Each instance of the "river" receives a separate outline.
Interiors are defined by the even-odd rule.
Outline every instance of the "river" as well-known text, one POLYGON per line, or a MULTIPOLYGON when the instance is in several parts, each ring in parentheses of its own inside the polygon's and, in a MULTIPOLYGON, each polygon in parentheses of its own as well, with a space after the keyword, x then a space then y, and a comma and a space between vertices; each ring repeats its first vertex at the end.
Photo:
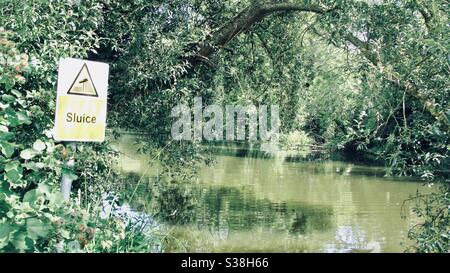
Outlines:
MULTIPOLYGON (((202 167, 194 186, 198 193, 194 209, 196 218, 188 223, 174 224, 169 228, 172 245, 166 251, 211 252, 403 252, 410 243, 407 239, 409 227, 418 221, 412 211, 413 203, 403 201, 417 192, 429 192, 433 190, 419 182, 403 179, 385 178, 383 168, 331 160, 291 162, 283 158, 265 158, 250 156, 242 156, 218 155, 216 165, 202 167)), ((119 145, 121 150, 126 152, 121 156, 121 166, 123 171, 141 174, 147 169, 148 156, 136 154, 132 141, 124 140, 119 145)))

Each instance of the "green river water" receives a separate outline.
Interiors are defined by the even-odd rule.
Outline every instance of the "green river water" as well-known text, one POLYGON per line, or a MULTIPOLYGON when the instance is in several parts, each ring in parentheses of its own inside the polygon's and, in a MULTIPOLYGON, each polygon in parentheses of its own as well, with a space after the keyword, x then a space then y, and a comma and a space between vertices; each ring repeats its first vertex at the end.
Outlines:
MULTIPOLYGON (((417 221, 412 211, 413 203, 403 202, 418 191, 427 192, 433 190, 419 182, 386 178, 382 168, 329 160, 317 162, 303 161, 291 162, 282 157, 268 158, 222 155, 217 157, 217 165, 203 167, 198 177, 198 181, 193 186, 201 193, 195 208, 196 218, 193 222, 169 227, 178 251, 201 252, 373 252, 403 252, 410 243, 407 239, 408 228, 417 221)), ((124 152, 121 157, 120 164, 123 171, 141 174, 148 171, 148 157, 137 153, 131 141, 126 139, 119 143, 119 149, 124 152)))

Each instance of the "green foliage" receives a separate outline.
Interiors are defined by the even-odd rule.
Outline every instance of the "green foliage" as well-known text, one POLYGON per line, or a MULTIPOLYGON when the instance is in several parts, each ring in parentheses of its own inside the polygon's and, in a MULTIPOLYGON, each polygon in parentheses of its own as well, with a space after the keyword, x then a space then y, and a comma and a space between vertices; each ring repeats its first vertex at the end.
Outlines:
POLYGON ((170 223, 182 224, 190 222, 194 218, 195 214, 196 194, 195 196, 194 189, 187 183, 183 183, 179 181, 170 180, 164 177, 159 177, 154 180, 152 185, 151 185, 153 197, 152 203, 152 211, 157 212, 156 216, 170 223))
POLYGON ((417 204, 414 211, 417 216, 421 218, 420 223, 410 230, 408 237, 417 243, 409 249, 411 251, 425 253, 448 253, 450 249, 450 189, 448 183, 443 185, 438 192, 425 196, 418 194, 413 199, 417 204))
POLYGON ((34 118, 30 111, 32 95, 29 93, 25 95, 18 87, 26 81, 22 73, 30 73, 31 69, 28 60, 28 55, 19 53, 14 43, 9 40, 10 33, 6 32, 2 29, 0 33, 1 46, 0 51, 1 66, 3 71, 1 80, 2 104, 1 120, 2 132, 2 155, 0 159, 2 172, 1 177, 2 189, 0 193, 1 207, 0 215, 2 231, 1 247, 7 251, 34 251, 39 249, 40 239, 45 238, 53 229, 50 218, 61 202, 56 193, 49 190, 49 185, 55 182, 54 175, 59 171, 51 168, 58 164, 58 160, 49 155, 54 149, 54 144, 50 142, 46 144, 40 140, 35 142, 37 150, 26 147, 31 136, 23 137, 27 128, 33 123, 34 118), (40 170, 50 169, 55 172, 45 172, 40 170), (35 156, 35 160, 31 161, 35 156))
POLYGON ((294 131, 282 137, 280 145, 285 149, 288 150, 303 150, 308 149, 309 146, 313 143, 313 139, 310 137, 303 131, 294 131))
POLYGON ((113 217, 104 219, 99 216, 102 208, 100 202, 103 191, 91 192, 85 196, 83 204, 80 200, 63 201, 59 191, 59 183, 62 174, 75 178, 87 178, 89 184, 95 185, 94 190, 105 186, 104 178, 118 177, 112 169, 112 163, 115 153, 109 149, 107 145, 78 145, 78 154, 91 165, 77 164, 75 170, 65 167, 65 161, 70 157, 75 155, 75 151, 53 141, 52 133, 56 83, 56 65, 59 58, 68 56, 84 58, 98 46, 98 38, 94 32, 99 24, 100 5, 94 1, 83 1, 82 5, 73 6, 67 1, 38 2, 31 5, 28 1, 1 1, 0 6, 0 23, 3 27, 0 32, 0 129, 0 251, 5 252, 126 251, 124 247, 131 247, 135 243, 127 243, 143 235, 130 233, 125 237, 126 225, 113 217), (101 244, 112 240, 116 246, 101 244))

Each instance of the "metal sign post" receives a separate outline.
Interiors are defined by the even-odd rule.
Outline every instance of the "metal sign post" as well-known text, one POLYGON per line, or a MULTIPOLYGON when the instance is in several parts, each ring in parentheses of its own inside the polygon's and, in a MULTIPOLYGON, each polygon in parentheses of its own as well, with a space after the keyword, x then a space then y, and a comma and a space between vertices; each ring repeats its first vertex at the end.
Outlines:
MULTIPOLYGON (((72 179, 72 178, 65 174, 62 174, 61 182, 61 186, 60 190, 64 200, 69 200, 70 198, 70 194, 73 180, 72 179)), ((75 166, 75 161, 74 157, 70 157, 66 163, 65 163, 67 167, 72 168, 75 166)), ((75 152, 76 150, 76 142, 67 142, 67 146, 71 147, 75 152)))

